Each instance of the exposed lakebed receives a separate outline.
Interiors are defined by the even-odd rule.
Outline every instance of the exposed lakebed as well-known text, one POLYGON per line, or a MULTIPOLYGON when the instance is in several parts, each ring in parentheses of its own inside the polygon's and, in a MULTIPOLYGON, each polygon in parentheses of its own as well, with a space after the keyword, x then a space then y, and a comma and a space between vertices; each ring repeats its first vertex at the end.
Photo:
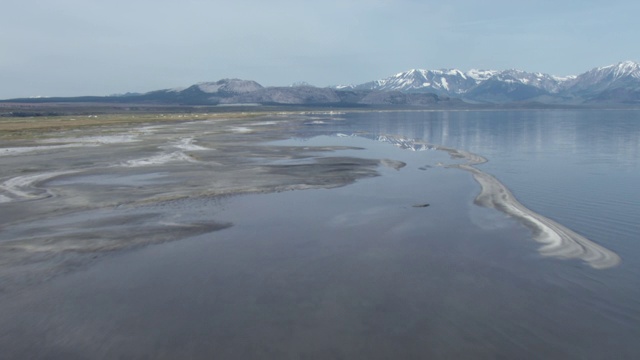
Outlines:
POLYGON ((227 358, 324 358, 519 357, 594 357, 637 354, 638 308, 630 285, 623 282, 627 268, 616 261, 596 270, 587 258, 541 253, 534 226, 515 215, 473 205, 483 189, 464 165, 478 169, 484 166, 454 149, 446 138, 438 143, 423 136, 408 136, 403 123, 360 114, 354 118, 319 114, 258 119, 157 125, 125 129, 105 129, 106 134, 83 133, 7 148, 0 155, 3 164, 1 253, 3 282, 0 345, 11 354, 58 358, 80 357, 227 358))

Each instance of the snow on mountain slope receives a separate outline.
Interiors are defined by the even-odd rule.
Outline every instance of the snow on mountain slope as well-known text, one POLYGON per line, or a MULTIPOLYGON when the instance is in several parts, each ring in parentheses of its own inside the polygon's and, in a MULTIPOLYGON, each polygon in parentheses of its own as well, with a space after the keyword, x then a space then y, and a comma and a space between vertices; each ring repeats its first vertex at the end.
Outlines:
POLYGON ((479 97, 486 97, 486 90, 493 97, 512 99, 516 93, 518 100, 524 100, 545 95, 572 98, 584 96, 593 97, 605 90, 618 89, 623 89, 636 92, 640 91, 640 65, 632 61, 625 61, 617 64, 597 68, 577 76, 558 76, 537 72, 533 73, 514 69, 500 71, 494 70, 482 70, 472 69, 466 72, 456 69, 443 69, 435 70, 413 69, 382 79, 358 85, 343 86, 333 87, 337 89, 349 89, 412 92, 430 92, 441 95, 471 99, 479 97))
POLYGON ((399 73, 387 78, 351 87, 355 89, 389 91, 418 92, 432 92, 440 94, 461 94, 467 91, 468 88, 476 84, 476 80, 459 70, 455 69, 425 70, 421 69, 411 69, 411 70, 399 73))
POLYGON ((632 61, 624 61, 617 64, 607 66, 598 68, 597 71, 611 74, 614 79, 618 79, 627 76, 631 76, 636 78, 640 78, 640 65, 632 61))
POLYGON ((507 82, 514 81, 526 85, 532 86, 550 93, 557 93, 562 90, 562 84, 566 81, 561 78, 539 72, 535 73, 531 73, 519 70, 512 69, 500 72, 493 76, 497 79, 503 79, 507 82))
POLYGON ((506 70, 502 71, 473 69, 466 72, 455 69, 425 70, 421 69, 414 69, 399 73, 387 78, 353 86, 337 86, 336 89, 355 89, 389 91, 418 92, 433 92, 440 95, 459 96, 463 95, 480 84, 490 79, 507 82, 518 82, 522 84, 536 87, 550 93, 556 93, 561 91, 563 82, 574 77, 563 78, 541 73, 530 73, 519 70, 506 70))
POLYGON ((491 70, 482 70, 472 69, 466 72, 466 76, 471 78, 473 79, 478 83, 488 79, 495 75, 499 73, 499 71, 491 70))
POLYGON ((627 87, 629 86, 636 87, 640 86, 640 64, 630 61, 624 61, 619 63, 602 67, 595 68, 576 77, 566 82, 565 89, 570 92, 579 93, 592 93, 612 88, 627 87))

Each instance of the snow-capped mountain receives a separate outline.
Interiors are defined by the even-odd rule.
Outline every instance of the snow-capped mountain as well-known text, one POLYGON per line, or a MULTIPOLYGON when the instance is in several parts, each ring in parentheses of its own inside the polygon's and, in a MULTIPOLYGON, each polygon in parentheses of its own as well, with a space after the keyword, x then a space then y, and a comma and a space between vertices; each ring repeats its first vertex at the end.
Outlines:
POLYGON ((414 69, 396 74, 387 78, 358 85, 342 86, 334 87, 340 89, 412 92, 431 92, 436 94, 462 98, 467 100, 489 102, 532 101, 554 102, 569 101, 597 101, 605 99, 612 99, 622 94, 626 100, 640 99, 640 65, 631 61, 625 61, 620 63, 594 69, 578 76, 569 76, 563 77, 537 72, 533 73, 514 69, 500 71, 492 70, 471 70, 464 72, 457 69, 448 69, 432 70, 414 69))
POLYGON ((507 82, 515 82, 535 87, 551 93, 557 93, 561 91, 566 80, 574 77, 560 77, 538 72, 536 73, 531 73, 524 71, 512 69, 511 70, 507 70, 496 73, 493 77, 494 80, 499 80, 507 82))
POLYGON ((630 61, 625 61, 617 64, 595 68, 570 80, 565 83, 565 89, 569 92, 579 94, 592 94, 609 89, 618 88, 628 88, 626 87, 638 88, 640 81, 640 64, 630 61))
MULTIPOLYGON (((372 90, 391 91, 414 92, 434 92, 438 94, 462 94, 477 83, 476 79, 456 69, 429 70, 414 69, 396 74, 388 78, 350 87, 357 90, 372 90)), ((480 78, 483 73, 473 74, 480 78)))
POLYGON ((530 73, 519 70, 506 70, 502 71, 490 70, 478 70, 474 69, 464 72, 457 69, 424 70, 419 69, 414 69, 402 72, 387 78, 358 85, 344 86, 338 86, 337 89, 351 89, 410 92, 433 92, 440 95, 457 96, 463 95, 485 82, 489 80, 507 83, 517 83, 538 88, 551 93, 560 92, 562 83, 567 79, 541 73, 530 73))

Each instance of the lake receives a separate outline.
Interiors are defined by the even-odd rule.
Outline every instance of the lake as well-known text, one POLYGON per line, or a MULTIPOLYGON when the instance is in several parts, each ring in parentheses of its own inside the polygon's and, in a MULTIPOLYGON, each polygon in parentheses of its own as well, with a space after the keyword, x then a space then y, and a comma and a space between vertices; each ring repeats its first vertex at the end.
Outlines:
POLYGON ((79 141, 61 140, 36 146, 59 146, 36 152, 16 145, 0 157, 6 172, 0 244, 22 239, 29 246, 75 242, 54 260, 67 270, 0 294, 0 348, 7 358, 299 359, 548 358, 637 358, 640 353, 640 196, 640 111, 624 110, 525 110, 515 111, 354 112, 272 116, 227 126, 230 132, 217 134, 218 125, 198 122, 119 131, 117 140, 100 142, 94 147, 74 147, 79 141), (544 251, 535 226, 507 212, 473 203, 482 187, 452 149, 460 149, 487 159, 470 166, 509 189, 522 206, 584 239, 577 247, 594 245, 616 259, 599 266, 586 256, 561 256, 544 251), (109 247, 90 248, 87 232, 107 232, 93 241, 111 241, 109 247), (245 190, 222 195, 210 189, 239 184, 245 190), (229 180, 215 166, 226 161, 235 166, 229 180), (130 240, 138 245, 113 248, 114 241, 130 240), (25 178, 25 163, 39 179, 25 178), (257 179, 276 179, 266 189, 257 179), (224 155, 208 153, 225 145, 224 155), (146 140, 135 142, 126 136, 133 134, 146 140), (19 192, 34 196, 26 202, 19 192))

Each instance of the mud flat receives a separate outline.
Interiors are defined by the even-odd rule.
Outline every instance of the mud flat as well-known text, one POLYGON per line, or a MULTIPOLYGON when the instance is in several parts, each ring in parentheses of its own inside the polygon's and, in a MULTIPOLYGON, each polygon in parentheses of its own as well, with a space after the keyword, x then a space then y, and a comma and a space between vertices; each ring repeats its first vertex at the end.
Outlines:
POLYGON ((231 223, 220 223, 211 217, 211 208, 180 208, 186 199, 209 199, 213 205, 217 198, 240 194, 340 187, 363 178, 378 176, 378 168, 384 166, 399 169, 404 165, 394 160, 336 156, 334 152, 345 147, 283 147, 268 145, 269 141, 291 137, 290 128, 298 125, 300 120, 289 114, 259 118, 234 116, 186 121, 154 121, 120 125, 109 123, 104 127, 79 127, 53 133, 42 133, 35 137, 6 141, 0 149, 1 174, 0 181, 0 292, 14 286, 28 285, 77 268, 109 252, 181 239, 230 227, 231 223))

